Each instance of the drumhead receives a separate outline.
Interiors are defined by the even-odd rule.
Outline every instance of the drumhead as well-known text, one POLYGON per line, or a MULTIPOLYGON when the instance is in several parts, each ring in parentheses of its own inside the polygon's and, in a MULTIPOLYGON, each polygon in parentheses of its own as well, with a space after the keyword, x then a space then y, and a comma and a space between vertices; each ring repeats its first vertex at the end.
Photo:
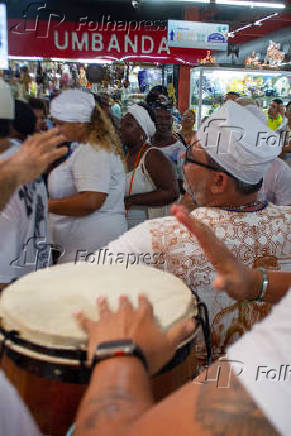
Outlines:
POLYGON ((86 263, 76 264, 65 264, 46 269, 27 275, 5 289, 0 300, 0 314, 4 331, 16 330, 21 338, 47 347, 68 348, 85 348, 87 340, 85 334, 78 325, 73 314, 79 311, 84 311, 89 318, 97 320, 99 316, 96 306, 96 297, 101 296, 106 296, 112 309, 117 311, 119 295, 128 295, 134 306, 137 307, 139 293, 145 293, 153 305, 155 317, 161 328, 166 331, 180 321, 197 314, 196 301, 188 287, 179 279, 173 275, 154 268, 137 265, 132 265, 127 268, 122 265, 94 265, 86 263))

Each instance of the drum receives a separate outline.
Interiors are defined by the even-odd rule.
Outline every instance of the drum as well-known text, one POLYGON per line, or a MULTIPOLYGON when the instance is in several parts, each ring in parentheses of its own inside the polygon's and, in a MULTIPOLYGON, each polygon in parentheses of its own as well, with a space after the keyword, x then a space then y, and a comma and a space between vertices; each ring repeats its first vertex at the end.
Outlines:
MULTIPOLYGON (((116 310, 118 306, 118 298, 120 294, 127 294, 136 307, 139 293, 146 294, 153 305, 155 318, 162 329, 166 331, 181 320, 197 315, 197 305, 195 297, 181 280, 170 274, 156 269, 142 266, 98 265, 84 263, 78 265, 66 264, 39 271, 25 276, 5 290, 0 301, 0 334, 2 338, 2 368, 27 405, 43 433, 52 436, 63 436, 74 420, 77 408, 90 378, 90 372, 86 365, 86 336, 72 315, 82 309, 91 319, 98 319, 96 300, 98 296, 107 296, 111 309, 116 310)), ((190 379, 193 373, 193 363, 190 351, 194 340, 193 336, 179 346, 173 359, 153 379, 153 389, 156 401, 161 399, 190 379)))

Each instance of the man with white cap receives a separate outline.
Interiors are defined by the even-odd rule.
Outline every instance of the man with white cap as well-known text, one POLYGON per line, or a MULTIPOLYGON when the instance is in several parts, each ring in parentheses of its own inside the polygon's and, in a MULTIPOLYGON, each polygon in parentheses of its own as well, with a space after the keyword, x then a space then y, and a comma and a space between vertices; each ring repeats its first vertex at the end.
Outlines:
MULTIPOLYGON (((214 229, 216 233, 240 260, 250 266, 258 267, 265 266, 281 269, 291 269, 291 246, 290 241, 291 219, 291 210, 287 207, 279 207, 256 200, 265 173, 281 150, 279 137, 265 126, 258 108, 251 111, 230 101, 214 114, 202 125, 197 134, 198 141, 185 154, 184 172, 188 191, 198 207, 192 214, 214 229)), ((243 332, 268 313, 269 307, 261 302, 250 302, 249 304, 237 303, 225 294, 216 295, 211 285, 213 270, 193 236, 171 216, 143 223, 110 244, 107 253, 123 253, 133 264, 141 261, 140 253, 163 255, 163 263, 155 266, 172 273, 183 279, 192 290, 197 292, 208 307, 212 332, 212 351, 216 357, 224 352, 226 346, 235 341, 243 332)), ((200 345, 198 340, 197 351, 200 345)))

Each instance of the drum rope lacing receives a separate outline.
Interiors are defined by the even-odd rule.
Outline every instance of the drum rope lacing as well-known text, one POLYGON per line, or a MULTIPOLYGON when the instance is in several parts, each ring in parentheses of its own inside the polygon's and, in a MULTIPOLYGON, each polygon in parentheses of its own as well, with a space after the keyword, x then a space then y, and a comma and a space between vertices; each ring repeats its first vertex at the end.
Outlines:
POLYGON ((210 365, 212 360, 211 341, 211 330, 210 326, 208 310, 206 304, 200 300, 199 296, 194 292, 193 293, 197 300, 198 316, 197 314, 194 318, 197 323, 201 325, 203 335, 206 349, 206 366, 210 365))

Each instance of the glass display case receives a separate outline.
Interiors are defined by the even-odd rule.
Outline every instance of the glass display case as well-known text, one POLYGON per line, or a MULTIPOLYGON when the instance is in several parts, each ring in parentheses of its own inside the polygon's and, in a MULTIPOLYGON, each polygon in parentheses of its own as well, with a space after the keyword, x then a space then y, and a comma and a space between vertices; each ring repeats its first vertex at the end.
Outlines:
POLYGON ((282 98, 285 105, 291 99, 291 72, 283 71, 252 70, 233 68, 211 67, 200 67, 191 69, 190 104, 191 109, 195 109, 196 113, 196 129, 200 126, 202 120, 211 114, 215 109, 223 104, 226 94, 231 91, 237 92, 243 97, 255 99, 259 101, 262 108, 266 111, 271 101, 275 98, 282 98))

